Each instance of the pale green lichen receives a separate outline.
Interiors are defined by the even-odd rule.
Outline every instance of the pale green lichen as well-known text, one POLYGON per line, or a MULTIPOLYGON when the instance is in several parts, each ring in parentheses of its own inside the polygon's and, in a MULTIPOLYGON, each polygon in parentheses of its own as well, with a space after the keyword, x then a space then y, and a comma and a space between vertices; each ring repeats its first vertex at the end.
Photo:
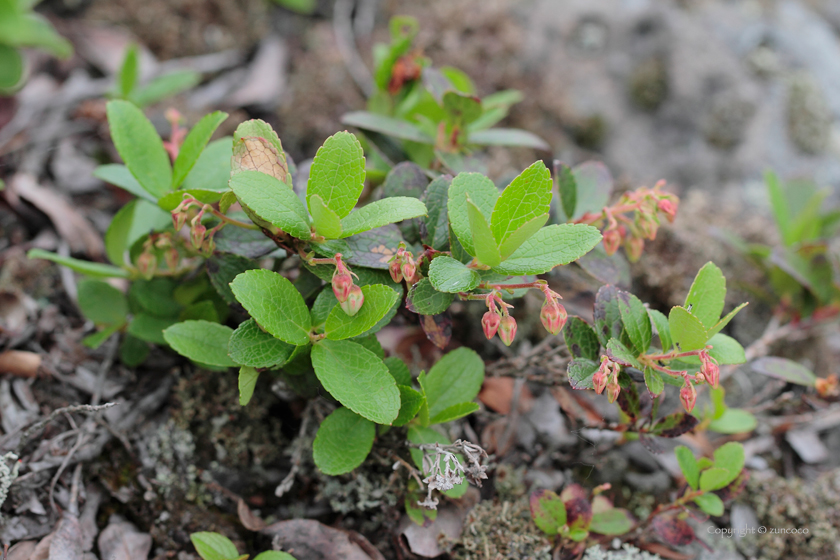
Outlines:
POLYGON ((629 544, 624 544, 621 549, 615 550, 604 550, 598 546, 589 547, 585 554, 583 560, 660 560, 661 557, 657 554, 653 554, 639 549, 629 544))
POLYGON ((453 545, 451 557, 456 560, 551 560, 553 545, 532 521, 527 496, 515 501, 483 501, 470 511, 466 518, 461 538, 453 545))
MULTIPOLYGON (((16 454, 10 452, 0 457, 0 506, 2 506, 8 496, 9 490, 12 484, 18 475, 20 463, 16 454), (9 461, 13 461, 13 467, 9 466, 9 461)), ((2 520, 2 515, 0 515, 0 520, 2 520)))

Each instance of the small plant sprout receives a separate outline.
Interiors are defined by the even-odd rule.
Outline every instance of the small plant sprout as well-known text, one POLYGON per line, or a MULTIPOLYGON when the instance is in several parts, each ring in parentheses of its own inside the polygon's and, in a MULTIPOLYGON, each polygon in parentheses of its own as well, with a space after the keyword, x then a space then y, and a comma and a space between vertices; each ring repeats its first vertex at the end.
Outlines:
MULTIPOLYGON (((198 532, 190 534, 190 539, 196 551, 202 560, 248 560, 250 554, 240 554, 232 541, 226 537, 218 533, 212 532, 198 532)), ((285 552, 275 551, 272 550, 263 552, 255 556, 253 560, 295 560, 295 557, 285 552)))

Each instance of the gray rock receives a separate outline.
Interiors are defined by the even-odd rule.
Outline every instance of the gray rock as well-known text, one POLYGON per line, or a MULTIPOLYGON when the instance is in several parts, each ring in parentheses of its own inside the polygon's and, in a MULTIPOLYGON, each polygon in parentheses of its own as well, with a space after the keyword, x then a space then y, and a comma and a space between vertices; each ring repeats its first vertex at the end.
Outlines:
POLYGON ((657 493, 667 490, 671 485, 671 478, 666 472, 662 471, 651 473, 645 473, 625 472, 624 477, 626 482, 640 492, 649 493, 657 493))
POLYGON ((545 392, 535 399, 530 410, 523 416, 523 420, 531 424, 540 438, 550 447, 554 448, 573 445, 576 443, 577 439, 568 429, 558 403, 549 392, 545 392))

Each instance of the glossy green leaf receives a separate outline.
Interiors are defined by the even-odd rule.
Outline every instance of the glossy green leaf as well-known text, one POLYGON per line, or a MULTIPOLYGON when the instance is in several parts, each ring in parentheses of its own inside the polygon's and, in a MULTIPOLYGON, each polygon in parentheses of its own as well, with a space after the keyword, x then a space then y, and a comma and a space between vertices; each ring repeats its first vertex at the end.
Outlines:
POLYGON ((159 208, 167 212, 171 212, 186 198, 193 198, 203 203, 213 204, 221 200, 225 193, 213 190, 201 189, 183 189, 171 192, 161 197, 158 201, 159 208))
POLYGON ((190 70, 183 70, 166 74, 155 78, 148 83, 135 89, 133 93, 130 97, 130 101, 140 107, 145 107, 151 105, 182 92, 190 89, 197 85, 201 82, 201 73, 190 70))
POLYGON ((664 382, 660 373, 654 369, 647 366, 644 370, 644 378, 647 389, 653 395, 660 395, 664 389, 664 382))
POLYGON ((240 406, 245 406, 251 401, 260 372, 254 367, 243 365, 240 369, 238 377, 239 401, 240 406))
POLYGON ((236 298, 262 328, 283 341, 296 346, 308 344, 311 327, 311 319, 309 311, 302 297, 289 280, 277 273, 267 270, 248 270, 238 276, 229 284, 236 298))
POLYGON ((229 357, 238 364, 258 368, 267 368, 280 366, 286 362, 296 347, 284 342, 262 330, 254 319, 249 319, 239 325, 230 337, 229 346, 229 357))
POLYGON ((384 362, 389 371, 397 384, 403 386, 410 386, 412 379, 411 373, 407 365, 398 356, 391 356, 384 359, 384 362))
POLYGON ((233 330, 226 326, 206 321, 185 321, 172 325, 163 331, 163 337, 172 348, 180 354, 194 361, 210 365, 225 367, 230 367, 238 365, 228 357, 228 346, 233 330))
POLYGON ((375 114, 364 111, 357 111, 344 114, 341 119, 342 123, 349 126, 354 126, 363 130, 368 130, 396 138, 400 140, 406 140, 423 144, 434 145, 434 139, 409 122, 399 119, 383 115, 375 114))
MULTIPOLYGON (((256 556, 253 560, 297 560, 293 556, 285 552, 275 551, 264 551, 256 556)), ((309 13, 301 10, 308 9, 306 6, 314 5, 315 4, 314 0, 285 0, 283 1, 293 5, 300 5, 305 7, 300 10, 304 13, 309 13)), ((294 9, 290 6, 291 9, 294 9)))
POLYGON ((138 48, 136 44, 130 43, 126 49, 119 71, 117 84, 119 88, 119 93, 121 97, 126 98, 131 94, 136 84, 139 74, 138 48))
POLYGON ((192 190, 197 189, 221 192, 230 192, 228 183, 231 175, 232 138, 228 136, 210 142, 201 153, 194 165, 185 178, 181 186, 185 190, 192 190))
POLYGON ((193 167, 215 131, 222 122, 229 116, 226 112, 216 111, 203 117, 189 132, 182 143, 172 168, 172 188, 177 190, 193 167))
POLYGON ((127 333, 143 341, 158 345, 164 346, 168 344, 163 335, 164 330, 177 323, 177 319, 170 317, 157 317, 150 314, 141 312, 134 315, 127 329, 127 333))
POLYGON ((669 322, 670 332, 674 343, 678 344, 682 351, 688 351, 700 349, 704 347, 709 337, 705 328, 699 319, 683 307, 676 306, 671 309, 669 316, 669 322))
POLYGON ((48 252, 41 249, 32 249, 27 253, 27 257, 33 259, 45 259, 79 272, 95 278, 107 278, 111 277, 120 278, 128 278, 130 274, 126 270, 114 266, 67 257, 48 252))
POLYGON ((450 406, 431 417, 429 421, 430 424, 440 424, 456 420, 478 411, 480 407, 477 403, 469 402, 464 402, 450 406))
POLYGON ((289 186, 270 175, 256 171, 245 170, 237 173, 230 178, 230 187, 241 202, 248 207, 260 217, 286 232, 299 239, 309 239, 311 235, 306 209, 300 199, 289 186))
POLYGON ((702 472, 700 476, 700 489, 706 491, 713 491, 723 488, 729 484, 735 478, 730 478, 730 474, 728 470, 723 468, 713 467, 702 472))
POLYGON ((451 257, 440 256, 433 259, 429 268, 429 279, 433 287, 440 292, 454 293, 470 291, 480 284, 480 278, 477 272, 451 257))
POLYGON ((324 339, 314 345, 311 353, 313 366, 319 380, 327 391, 347 408, 376 423, 389 425, 396 419, 400 408, 400 394, 395 382, 388 369, 380 358, 359 344, 345 340, 334 340, 324 339))
POLYGON ((548 220, 549 216, 548 213, 536 217, 527 222, 510 234, 510 236, 501 244, 499 249, 502 260, 506 259, 512 254, 524 243, 540 230, 548 220))
POLYGON ((566 345, 573 357, 582 357, 591 360, 598 360, 600 355, 599 351, 600 347, 599 341, 593 328, 581 318, 576 316, 570 316, 564 328, 563 333, 566 345))
POLYGON ((397 427, 405 425, 415 417, 425 402, 425 397, 422 393, 406 385, 397 385, 400 392, 401 405, 399 413, 392 425, 397 427))
POLYGON ((734 434, 749 433, 756 429, 757 425, 757 419, 753 414, 743 409, 727 408, 720 417, 715 419, 708 425, 708 429, 715 432, 723 434, 734 434))
POLYGON ((645 306, 636 296, 627 292, 619 291, 618 296, 618 301, 619 309, 624 327, 636 351, 637 355, 647 352, 651 342, 652 334, 651 322, 645 306))
POLYGON ((448 309, 454 299, 454 294, 435 290, 428 278, 424 278, 412 285, 406 299, 406 307, 411 311, 423 315, 434 315, 442 313, 448 309))
POLYGON ((341 236, 342 230, 341 219, 335 212, 325 205, 323 201, 319 195, 311 195, 308 200, 313 223, 317 233, 328 239, 336 239, 341 236))
POLYGON ((361 335, 371 329, 383 318, 399 299, 399 295, 395 290, 383 285, 376 284, 361 287, 364 298, 364 303, 359 311, 352 317, 346 314, 340 306, 334 306, 325 323, 325 331, 327 338, 334 340, 341 340, 361 335))
POLYGON ((362 147, 358 139, 351 133, 344 131, 329 137, 319 149, 312 163, 306 191, 308 204, 311 212, 313 211, 311 198, 316 195, 320 197, 323 204, 335 213, 339 219, 346 217, 355 206, 364 187, 365 175, 365 161, 362 147))
POLYGON ((19 51, 8 45, 0 44, 0 91, 5 90, 10 90, 19 84, 23 76, 24 66, 23 59, 19 51))
POLYGON ((591 226, 580 224, 564 224, 544 227, 530 238, 505 261, 501 265, 494 267, 494 271, 505 274, 514 275, 524 275, 541 274, 549 271, 557 266, 567 264, 579 258, 591 250, 601 239, 601 234, 597 229, 591 226))
POLYGON ((428 185, 422 199, 427 209, 427 216, 425 220, 426 231, 423 242, 437 250, 447 250, 449 242, 448 193, 452 180, 450 176, 442 176, 437 178, 428 185))
POLYGON ((107 183, 117 186, 138 197, 153 203, 156 203, 159 197, 147 192, 140 184, 125 165, 119 164, 108 164, 99 166, 94 170, 93 176, 107 183))
POLYGON ((471 401, 477 396, 484 379, 484 362, 476 352, 466 347, 462 347, 448 353, 435 364, 426 375, 423 387, 428 404, 431 419, 452 406, 471 401))
POLYGON ((34 47, 43 49, 60 58, 68 58, 73 52, 72 44, 58 34, 50 22, 40 14, 32 12, 15 11, 3 13, 0 19, 0 35, 4 44, 14 47, 34 47))
POLYGON ((217 533, 207 532, 199 532, 190 534, 190 538, 196 551, 203 560, 238 560, 239 554, 231 540, 217 533))
POLYGON ((693 490, 697 490, 699 486, 700 469, 692 451, 687 446, 677 446, 675 449, 675 454, 681 470, 686 479, 686 481, 693 490))
POLYGON ((78 283, 77 301, 80 309, 87 319, 98 325, 121 325, 126 322, 129 310, 127 298, 120 290, 101 280, 85 279, 78 283))
POLYGON ((719 333, 709 339, 706 344, 713 346, 709 351, 709 355, 716 360, 720 365, 735 364, 740 364, 746 362, 745 350, 737 341, 730 337, 719 333))
POLYGON ((129 202, 119 210, 112 220, 104 238, 106 254, 113 264, 121 267, 126 265, 126 254, 135 242, 151 232, 161 231, 172 225, 171 214, 163 210, 155 204, 143 199, 136 199, 129 202))
POLYGON ((592 360, 584 358, 575 358, 569 362, 567 369, 567 374, 571 388, 576 390, 591 389, 594 387, 592 380, 593 375, 599 368, 599 364, 592 360))
POLYGON ((537 161, 526 169, 505 188, 494 205, 491 221, 493 234, 500 247, 514 232, 532 220, 549 212, 552 195, 552 182, 550 173, 542 161, 537 161))
POLYGON ((570 167, 564 164, 559 164, 555 159, 555 168, 557 176, 558 188, 561 203, 565 216, 574 216, 577 203, 577 183, 570 167))
POLYGON ((144 189, 157 199, 171 190, 172 170, 169 157, 157 132, 152 124, 137 106, 130 102, 121 100, 113 100, 107 103, 107 115, 113 142, 131 173, 144 189))
POLYGON ((467 198, 480 209, 485 218, 489 220, 492 216, 493 209, 499 196, 499 191, 490 179, 479 173, 459 173, 452 181, 449 188, 448 201, 447 206, 451 231, 455 234, 467 252, 475 257, 475 251, 470 224, 468 209, 467 198))
POLYGON ((697 273, 685 301, 684 307, 690 310, 693 315, 698 318, 707 331, 716 325, 723 309, 726 292, 726 281, 720 269, 711 262, 707 262, 697 273))
POLYGON ((491 267, 499 265, 502 259, 491 229, 480 209, 474 204, 470 200, 468 195, 467 200, 467 209, 468 217, 472 234, 472 241, 475 247, 476 254, 475 255, 480 262, 491 267))
POLYGON ((636 353, 632 351, 625 346, 616 338, 611 338, 607 344, 607 350, 609 355, 613 360, 625 365, 631 366, 641 370, 643 367, 636 359, 636 353))
POLYGON ((425 205, 417 199, 408 197, 391 197, 370 203, 352 212, 341 220, 342 230, 341 237, 347 237, 379 227, 409 219, 426 215, 425 205))
POLYGON ((346 408, 338 408, 325 418, 319 428, 313 443, 313 458, 316 465, 324 474, 335 476, 349 472, 362 464, 372 448, 376 430, 372 422, 346 408))

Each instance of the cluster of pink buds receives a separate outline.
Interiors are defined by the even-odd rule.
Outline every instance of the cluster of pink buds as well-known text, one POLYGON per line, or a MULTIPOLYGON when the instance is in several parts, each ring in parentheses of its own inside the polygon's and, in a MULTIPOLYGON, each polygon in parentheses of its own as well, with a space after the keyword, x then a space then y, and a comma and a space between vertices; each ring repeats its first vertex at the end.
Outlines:
POLYGON ((547 285, 542 285, 541 288, 546 298, 540 313, 540 319, 543 326, 550 334, 555 335, 559 334, 563 328, 567 320, 568 316, 565 307, 557 301, 561 296, 547 287, 547 285))
POLYGON ((397 253, 389 260, 389 272, 394 282, 400 283, 404 278, 411 285, 414 281, 417 269, 416 261, 415 261, 411 252, 406 250, 404 243, 400 243, 397 253))
POLYGON ((720 369, 715 359, 710 357, 710 356, 706 350, 701 350, 698 356, 701 362, 701 369, 700 371, 705 381, 709 383, 712 387, 716 388, 719 386, 720 376, 720 369))
POLYGON ((492 291, 485 299, 488 309, 481 321, 484 334, 488 340, 492 339, 497 333, 502 341, 506 346, 510 346, 515 337, 517 329, 517 324, 515 319, 509 314, 508 309, 513 306, 504 302, 498 292, 492 291), (497 303, 501 310, 497 309, 497 303))
MULTIPOLYGON (((694 386, 688 373, 684 371, 685 372, 680 372, 684 379, 684 383, 680 390, 680 400, 687 412, 691 412, 695 406, 697 394, 694 386)), ((703 376, 703 374, 699 374, 698 375, 703 376)))
POLYGON ((597 225, 607 223, 603 233, 603 242, 606 253, 612 256, 622 244, 628 257, 632 262, 638 260, 644 250, 645 240, 654 240, 660 225, 660 215, 670 223, 674 221, 679 203, 678 196, 661 191, 665 181, 659 181, 652 189, 645 187, 624 194, 616 204, 605 208, 599 213, 587 213, 576 222, 597 225), (628 217, 629 212, 633 212, 633 218, 628 217))
POLYGON ((607 355, 602 356, 599 368, 592 377, 593 386, 597 394, 601 394, 606 388, 609 402, 614 403, 620 393, 620 386, 618 382, 618 375, 620 371, 620 364, 611 360, 607 355))
POLYGON ((336 267, 331 282, 333 291, 342 309, 348 316, 354 316, 361 308, 364 302, 364 295, 360 287, 353 282, 353 274, 347 266, 343 262, 341 253, 337 253, 333 259, 336 267))
POLYGON ((222 222, 210 230, 202 223, 203 216, 208 210, 213 211, 212 207, 208 204, 203 204, 197 214, 190 219, 189 214, 190 206, 202 204, 194 199, 185 199, 172 212, 173 225, 176 232, 180 231, 189 219, 190 227, 190 241, 195 249, 204 253, 212 253, 215 247, 213 236, 226 223, 222 222))

